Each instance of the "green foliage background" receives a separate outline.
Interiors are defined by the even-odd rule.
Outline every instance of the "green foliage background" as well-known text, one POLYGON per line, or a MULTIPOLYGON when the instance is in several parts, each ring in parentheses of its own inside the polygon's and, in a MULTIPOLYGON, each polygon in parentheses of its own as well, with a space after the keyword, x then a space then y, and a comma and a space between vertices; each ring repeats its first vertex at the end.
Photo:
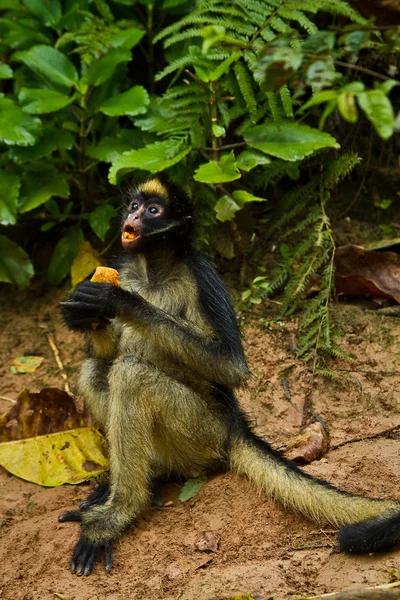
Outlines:
POLYGON ((241 230, 242 214, 254 214, 280 183, 287 192, 280 196, 277 216, 271 226, 299 240, 294 250, 284 256, 274 279, 260 275, 244 293, 243 302, 254 303, 286 282, 284 309, 293 313, 312 274, 323 272, 320 295, 306 316, 307 339, 303 339, 301 353, 308 358, 314 353, 316 336, 326 351, 336 352, 328 308, 332 286, 334 244, 326 207, 333 187, 360 161, 356 153, 342 153, 329 119, 335 115, 352 127, 362 113, 380 137, 387 141, 400 126, 390 98, 398 84, 387 68, 383 76, 357 64, 361 53, 375 52, 387 66, 400 49, 397 30, 380 31, 342 0, 139 0, 0 0, 0 281, 26 287, 34 274, 34 253, 37 246, 51 248, 46 277, 49 284, 57 285, 66 278, 84 242, 108 248, 112 243, 120 202, 120 186, 125 179, 139 181, 161 171, 186 189, 196 199, 200 242, 228 258, 246 251, 241 230), (292 264, 301 264, 293 275, 292 264))

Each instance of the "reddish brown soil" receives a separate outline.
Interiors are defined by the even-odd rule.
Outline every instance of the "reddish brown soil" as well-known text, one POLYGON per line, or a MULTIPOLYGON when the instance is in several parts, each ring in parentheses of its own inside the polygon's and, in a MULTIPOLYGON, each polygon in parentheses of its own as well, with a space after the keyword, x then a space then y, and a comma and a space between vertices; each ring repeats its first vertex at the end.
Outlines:
MULTIPOLYGON (((0 600, 48 600, 57 598, 56 593, 69 600, 204 600, 247 592, 268 599, 279 600, 390 582, 400 577, 399 551, 362 557, 347 556, 330 550, 335 543, 334 531, 319 528, 298 515, 286 514, 276 505, 260 496, 246 480, 227 475, 214 476, 190 502, 182 503, 178 500, 179 486, 171 484, 164 490, 164 501, 174 502, 169 508, 150 508, 114 548, 115 569, 107 576, 99 564, 92 576, 79 578, 68 571, 68 564, 78 531, 77 524, 58 524, 57 517, 63 510, 74 508, 88 494, 89 484, 47 489, 22 481, 0 469, 0 600), (221 539, 218 552, 209 554, 195 550, 196 537, 204 530, 217 532, 221 539)), ((338 313, 345 335, 345 345, 357 355, 354 363, 338 363, 336 368, 351 369, 352 384, 321 381, 313 396, 315 409, 329 425, 332 445, 385 430, 400 423, 400 375, 390 373, 398 370, 400 350, 400 319, 379 317, 354 305, 339 306, 338 313)), ((28 294, 2 296, 2 341, 0 351, 0 395, 15 399, 24 386, 35 392, 49 386, 63 387, 63 382, 45 333, 52 330, 73 389, 76 368, 82 356, 81 340, 61 327, 54 306, 66 294, 60 291, 33 301, 28 294), (14 375, 8 370, 13 358, 25 354, 40 354, 46 361, 33 375, 14 375)), ((249 363, 254 375, 248 389, 239 393, 243 405, 254 421, 258 432, 278 447, 298 432, 305 395, 310 385, 303 365, 295 358, 293 325, 274 324, 269 330, 254 326, 245 328, 245 343, 249 363)), ((325 458, 306 467, 307 472, 329 480, 349 491, 380 497, 400 497, 399 469, 399 439, 383 438, 355 442, 329 452, 325 458)), ((1 399, 0 413, 10 407, 9 401, 1 399)))

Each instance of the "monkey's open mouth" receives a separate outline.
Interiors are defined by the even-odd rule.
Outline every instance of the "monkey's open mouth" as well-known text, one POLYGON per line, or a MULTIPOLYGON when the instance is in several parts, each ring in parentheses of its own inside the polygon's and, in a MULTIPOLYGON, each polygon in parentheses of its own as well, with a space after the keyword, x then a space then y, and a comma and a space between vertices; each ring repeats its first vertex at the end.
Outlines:
POLYGON ((122 236, 122 240, 126 242, 129 242, 134 240, 139 236, 138 232, 136 232, 132 226, 127 225, 124 229, 122 236))

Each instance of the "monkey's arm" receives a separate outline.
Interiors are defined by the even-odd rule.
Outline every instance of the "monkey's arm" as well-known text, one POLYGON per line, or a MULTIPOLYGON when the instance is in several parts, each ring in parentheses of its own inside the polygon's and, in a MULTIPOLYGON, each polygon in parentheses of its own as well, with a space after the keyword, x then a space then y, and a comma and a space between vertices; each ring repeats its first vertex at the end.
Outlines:
POLYGON ((84 310, 89 314, 93 314, 92 319, 108 319, 117 317, 123 322, 129 322, 134 324, 136 330, 142 333, 150 343, 167 353, 175 360, 184 364, 207 379, 231 387, 237 387, 243 383, 249 372, 239 344, 230 343, 227 337, 209 332, 204 332, 192 323, 172 316, 151 304, 139 295, 108 284, 85 282, 75 293, 71 308, 75 305, 77 311, 84 310))

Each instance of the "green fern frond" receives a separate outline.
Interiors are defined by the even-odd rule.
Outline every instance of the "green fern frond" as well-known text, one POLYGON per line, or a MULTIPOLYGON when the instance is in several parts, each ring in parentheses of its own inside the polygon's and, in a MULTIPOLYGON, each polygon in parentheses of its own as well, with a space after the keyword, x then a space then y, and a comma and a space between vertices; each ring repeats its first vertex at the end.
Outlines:
POLYGON ((315 34, 318 30, 317 26, 301 11, 299 10, 287 8, 284 6, 277 11, 279 16, 290 21, 296 21, 309 35, 315 34))
POLYGON ((291 93, 287 85, 285 85, 280 88, 279 92, 282 104, 286 117, 290 118, 294 117, 292 100, 291 93))
POLYGON ((179 32, 172 36, 167 38, 164 44, 164 47, 167 48, 176 43, 183 41, 187 39, 201 38, 202 36, 201 29, 192 27, 184 31, 179 32))
POLYGON ((277 99, 277 97, 274 92, 267 92, 266 94, 271 114, 272 117, 274 121, 278 122, 282 120, 282 113, 279 105, 277 99))
POLYGON ((242 62, 237 62, 234 67, 234 70, 239 87, 244 100, 247 106, 247 108, 253 121, 254 122, 257 111, 257 104, 250 77, 246 67, 242 62))

